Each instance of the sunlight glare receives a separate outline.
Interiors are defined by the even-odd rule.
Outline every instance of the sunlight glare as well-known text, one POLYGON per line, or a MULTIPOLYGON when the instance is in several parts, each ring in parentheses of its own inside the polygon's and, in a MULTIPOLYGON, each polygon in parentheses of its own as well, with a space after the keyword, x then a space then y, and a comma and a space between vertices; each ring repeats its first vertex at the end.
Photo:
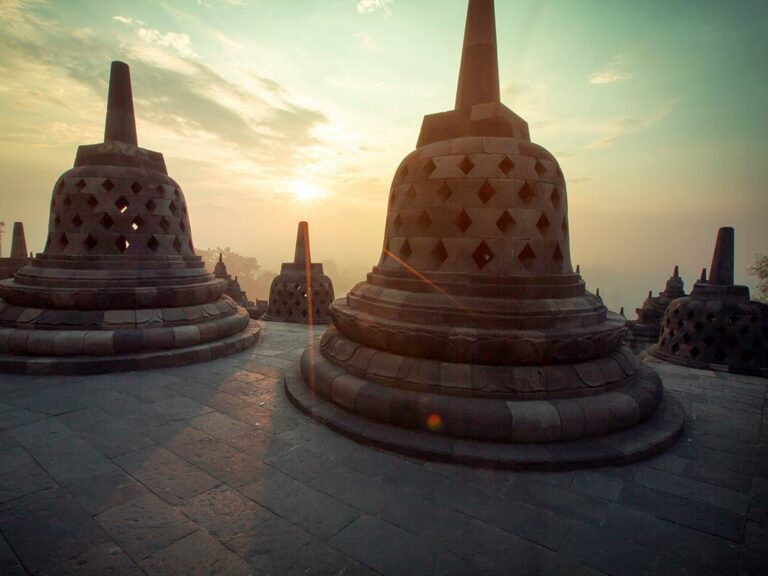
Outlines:
POLYGON ((301 180, 297 180, 293 182, 293 193, 296 200, 303 203, 310 203, 321 198, 325 195, 323 191, 313 184, 309 182, 301 180))

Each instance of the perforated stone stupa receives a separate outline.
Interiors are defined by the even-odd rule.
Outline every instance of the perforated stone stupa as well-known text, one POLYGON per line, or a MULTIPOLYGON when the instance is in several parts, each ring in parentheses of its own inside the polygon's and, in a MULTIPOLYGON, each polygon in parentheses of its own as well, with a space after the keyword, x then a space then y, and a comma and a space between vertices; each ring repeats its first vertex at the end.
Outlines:
POLYGON ((396 171, 390 192, 382 257, 367 278, 329 308, 334 323, 324 335, 317 349, 310 345, 297 368, 286 377, 286 390, 294 403, 333 428, 367 442, 431 458, 494 466, 551 468, 593 465, 602 462, 624 462, 649 455, 673 443, 682 426, 683 414, 678 403, 664 397, 660 377, 622 344, 626 322, 607 310, 572 269, 569 248, 566 184, 557 160, 542 147, 530 141, 527 123, 500 102, 493 0, 469 0, 455 110, 425 117, 416 150, 407 155, 396 171))
POLYGON ((112 62, 104 143, 79 146, 73 168, 61 175, 53 189, 48 235, 44 251, 11 278, 0 283, 0 370, 33 373, 76 373, 153 368, 207 360, 245 349, 258 339, 258 326, 249 323, 248 313, 223 294, 226 282, 213 278, 194 251, 187 205, 179 185, 167 173, 163 155, 138 146, 128 65, 121 62, 112 62))
POLYGON ((22 222, 14 222, 10 257, 4 258, 0 258, 0 279, 11 278, 16 272, 29 263, 29 257, 27 250, 24 227, 22 222))
POLYGON ((322 263, 312 263, 311 258, 308 223, 301 221, 298 227, 294 261, 282 264, 280 274, 273 279, 270 289, 269 301, 267 313, 263 316, 264 320, 296 323, 317 324, 330 323, 329 306, 334 300, 333 284, 330 278, 324 274, 322 263))
POLYGON ((651 290, 640 308, 636 308, 637 320, 627 322, 629 330, 626 341, 637 354, 656 343, 661 329, 661 325, 666 309, 673 300, 685 296, 684 283, 679 274, 679 268, 676 264, 673 274, 668 279, 664 290, 654 297, 651 290))
POLYGON ((659 359, 692 367, 761 375, 768 378, 768 305, 755 301, 751 301, 748 286, 734 285, 734 260, 735 234, 733 228, 724 227, 719 230, 708 279, 703 278, 696 282, 690 295, 673 301, 666 310, 657 344, 650 348, 649 353, 659 359))

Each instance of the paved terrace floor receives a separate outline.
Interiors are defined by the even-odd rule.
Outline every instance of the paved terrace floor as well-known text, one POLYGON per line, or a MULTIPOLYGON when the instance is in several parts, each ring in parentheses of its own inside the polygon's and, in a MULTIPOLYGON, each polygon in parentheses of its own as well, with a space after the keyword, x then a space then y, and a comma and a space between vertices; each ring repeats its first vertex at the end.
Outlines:
POLYGON ((41 378, 0 375, 0 574, 273 574, 405 575, 558 574, 766 574, 768 565, 768 425, 765 380, 658 365, 667 387, 684 402, 688 418, 684 437, 665 454, 637 465, 560 473, 515 473, 430 463, 368 448, 313 423, 289 403, 282 388, 281 373, 294 362, 308 339, 307 328, 264 322, 261 342, 247 353, 206 364, 174 369, 101 376, 41 378))

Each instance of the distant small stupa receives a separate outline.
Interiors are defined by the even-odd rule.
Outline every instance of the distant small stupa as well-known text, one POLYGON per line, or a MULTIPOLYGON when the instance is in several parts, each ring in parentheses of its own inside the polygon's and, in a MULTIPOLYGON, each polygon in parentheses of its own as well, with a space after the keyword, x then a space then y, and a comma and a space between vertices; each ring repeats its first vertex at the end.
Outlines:
POLYGON ((685 296, 684 283, 679 273, 679 266, 675 265, 673 273, 668 279, 664 290, 654 297, 651 290, 641 307, 636 309, 637 319, 627 322, 629 330, 626 341, 634 351, 638 353, 655 344, 658 339, 664 314, 670 303, 677 298, 685 296))
POLYGON ((312 324, 326 324, 331 322, 328 309, 334 298, 333 284, 330 278, 324 274, 322 263, 312 263, 311 256, 308 222, 299 222, 293 262, 282 263, 280 274, 273 279, 270 289, 269 301, 267 313, 261 318, 271 321, 312 324))
POLYGON ((24 227, 23 222, 14 222, 10 257, 4 258, 0 258, 0 279, 10 278, 19 270, 28 264, 30 260, 30 255, 28 255, 25 236, 24 227))
POLYGON ((225 291, 226 295, 239 305, 247 309, 253 306, 253 302, 249 301, 245 292, 243 291, 237 278, 230 275, 224 262, 222 253, 220 253, 219 258, 214 268, 214 276, 219 279, 224 280, 227 284, 225 291))
POLYGON ((768 377, 768 304, 750 300, 749 287, 734 284, 734 263, 735 233, 732 227, 719 228, 708 279, 703 271, 702 278, 696 282, 690 296, 676 299, 666 308, 658 341, 649 351, 652 356, 665 361, 692 367, 760 375, 768 377))

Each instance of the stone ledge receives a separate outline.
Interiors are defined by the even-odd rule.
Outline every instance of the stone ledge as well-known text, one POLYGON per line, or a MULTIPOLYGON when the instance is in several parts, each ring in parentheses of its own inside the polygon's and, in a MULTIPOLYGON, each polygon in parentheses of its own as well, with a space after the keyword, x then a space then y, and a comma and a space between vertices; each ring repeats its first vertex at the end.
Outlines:
POLYGON ((654 455, 673 445, 682 432, 684 424, 684 413, 681 403, 672 395, 666 393, 654 415, 631 429, 601 437, 562 442, 536 443, 500 443, 451 438, 430 433, 407 430, 368 420, 352 414, 312 392, 303 380, 298 364, 286 372, 285 391, 290 401, 300 410, 334 430, 363 443, 430 460, 493 468, 539 470, 562 470, 631 463, 654 455))

